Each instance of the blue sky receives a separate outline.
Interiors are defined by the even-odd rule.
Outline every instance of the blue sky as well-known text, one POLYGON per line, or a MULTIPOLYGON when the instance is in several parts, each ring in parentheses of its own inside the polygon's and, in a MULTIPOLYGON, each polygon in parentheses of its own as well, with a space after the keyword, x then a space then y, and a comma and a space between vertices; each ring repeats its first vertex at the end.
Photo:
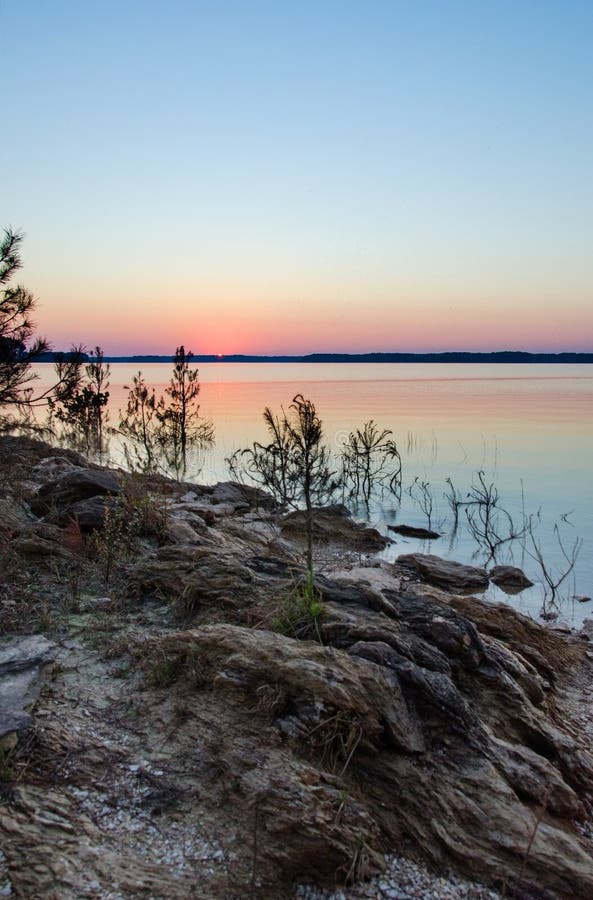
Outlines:
POLYGON ((108 352, 168 352, 181 341, 198 352, 517 348, 593 350, 593 3, 378 2, 272 3, 37 2, 0 0, 2 55, 9 88, 1 150, 0 222, 26 231, 24 281, 39 297, 38 325, 56 345, 100 342, 108 352))

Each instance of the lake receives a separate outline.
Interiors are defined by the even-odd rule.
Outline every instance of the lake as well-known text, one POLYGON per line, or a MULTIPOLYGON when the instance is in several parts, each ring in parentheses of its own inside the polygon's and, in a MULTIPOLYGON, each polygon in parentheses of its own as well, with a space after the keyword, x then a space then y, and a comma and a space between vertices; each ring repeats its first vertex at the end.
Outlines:
MULTIPOLYGON (((350 431, 372 418, 380 427, 392 430, 403 460, 403 488, 400 501, 385 496, 372 504, 368 518, 384 531, 389 523, 426 526, 427 520, 418 503, 418 489, 411 488, 416 478, 426 483, 433 503, 432 525, 444 536, 430 543, 400 538, 384 553, 388 560, 415 549, 481 565, 485 558, 470 535, 462 508, 458 533, 452 534, 452 512, 444 497, 448 477, 464 499, 481 469, 487 484, 495 483, 502 505, 520 523, 524 513, 534 518, 534 535, 551 575, 556 579, 566 566, 556 529, 568 555, 576 539, 584 541, 574 570, 561 587, 561 619, 575 624, 593 612, 593 603, 572 602, 572 596, 593 594, 593 365, 387 364, 218 363, 200 364, 201 413, 214 421, 217 446, 203 455, 199 480, 206 483, 228 478, 224 459, 236 449, 267 438, 261 414, 265 406, 287 408, 296 392, 313 401, 323 422, 327 445, 336 452, 350 431)), ((499 561, 521 565, 537 586, 512 598, 491 587, 487 597, 504 600, 537 618, 544 598, 541 569, 531 555, 535 552, 530 540, 503 546, 499 561)), ((128 396, 124 386, 130 383, 139 366, 120 363, 111 365, 110 422, 115 425, 128 396)), ((167 364, 140 365, 145 381, 162 391, 172 367, 167 364)), ((43 383, 50 384, 53 371, 49 364, 37 366, 43 383)), ((110 448, 117 461, 117 442, 110 448)))

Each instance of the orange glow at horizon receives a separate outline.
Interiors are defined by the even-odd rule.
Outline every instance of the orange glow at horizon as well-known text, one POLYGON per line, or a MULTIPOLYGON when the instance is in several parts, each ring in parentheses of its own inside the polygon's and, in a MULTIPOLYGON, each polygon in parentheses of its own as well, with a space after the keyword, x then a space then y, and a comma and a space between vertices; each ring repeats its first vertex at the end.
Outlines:
POLYGON ((194 284, 127 284, 123 297, 121 284, 95 285, 91 291, 83 282, 55 285, 45 292, 34 283, 39 298, 36 318, 39 332, 47 337, 55 348, 64 349, 73 344, 100 345, 108 355, 170 354, 181 342, 196 354, 297 355, 318 352, 429 352, 469 350, 593 351, 593 307, 585 291, 579 291, 569 313, 562 291, 555 285, 510 291, 502 285, 434 283, 434 279, 376 282, 364 286, 302 277, 289 286, 279 278, 261 283, 246 278, 243 285, 237 280, 205 279, 198 290, 194 284))

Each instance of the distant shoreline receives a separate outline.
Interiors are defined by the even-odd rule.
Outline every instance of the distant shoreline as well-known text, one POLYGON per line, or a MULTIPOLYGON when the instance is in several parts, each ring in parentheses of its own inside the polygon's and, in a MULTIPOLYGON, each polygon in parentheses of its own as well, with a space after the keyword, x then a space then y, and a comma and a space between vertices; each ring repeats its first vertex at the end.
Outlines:
MULTIPOLYGON (((531 353, 523 351, 496 351, 490 352, 391 353, 381 352, 359 354, 341 353, 316 353, 304 355, 279 355, 275 356, 231 354, 227 355, 205 354, 194 354, 191 361, 195 363, 368 363, 446 363, 533 364, 541 363, 564 364, 593 364, 593 353, 570 352, 552 353, 531 353)), ((174 355, 144 355, 106 356, 103 361, 111 363, 173 363, 174 355)), ((53 363, 61 355, 57 352, 47 352, 37 361, 53 363)), ((87 360, 93 358, 88 354, 87 360)))

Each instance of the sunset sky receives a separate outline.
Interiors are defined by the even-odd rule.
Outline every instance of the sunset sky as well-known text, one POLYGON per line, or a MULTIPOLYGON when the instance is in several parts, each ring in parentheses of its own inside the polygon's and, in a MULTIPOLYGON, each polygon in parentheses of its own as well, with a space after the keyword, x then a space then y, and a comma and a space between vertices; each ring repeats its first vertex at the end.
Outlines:
POLYGON ((285 353, 468 349, 593 350, 593 2, 569 0, 417 0, 300 0, 296 2, 153 0, 0 0, 0 35, 4 84, 0 192, 0 225, 24 230, 22 282, 38 297, 37 325, 56 347, 100 344, 108 354, 169 353, 182 342, 196 353, 285 353))

